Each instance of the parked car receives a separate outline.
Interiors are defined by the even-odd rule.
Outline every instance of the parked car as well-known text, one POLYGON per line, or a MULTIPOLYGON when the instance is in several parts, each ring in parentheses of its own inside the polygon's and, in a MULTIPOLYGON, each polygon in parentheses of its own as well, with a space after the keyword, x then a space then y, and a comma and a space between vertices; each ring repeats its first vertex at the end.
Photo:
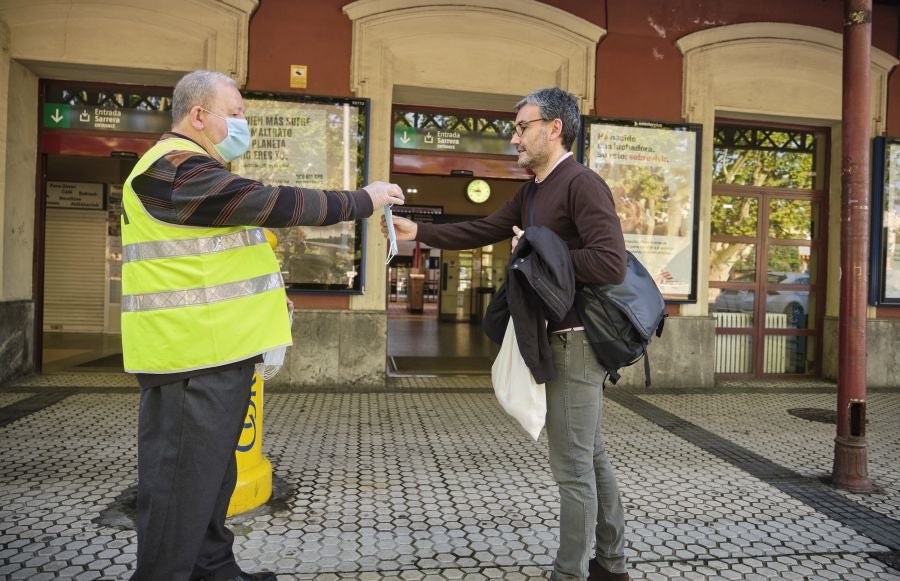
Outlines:
MULTIPOLYGON (((768 290, 766 300, 766 313, 783 313, 788 315, 788 323, 793 327, 805 327, 805 317, 808 313, 809 303, 809 290, 768 290)), ((755 291, 740 289, 722 289, 713 303, 714 311, 723 312, 753 312, 754 302, 755 291)), ((770 272, 768 279, 769 284, 798 284, 807 285, 811 282, 808 273, 798 273, 770 272)))

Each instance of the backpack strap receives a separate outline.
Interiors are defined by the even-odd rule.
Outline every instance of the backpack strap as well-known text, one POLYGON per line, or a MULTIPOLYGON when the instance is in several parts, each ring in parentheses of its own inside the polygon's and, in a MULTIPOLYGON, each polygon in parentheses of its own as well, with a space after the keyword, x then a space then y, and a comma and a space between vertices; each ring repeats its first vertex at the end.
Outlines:
POLYGON ((649 389, 651 382, 650 368, 649 359, 646 349, 647 344, 645 342, 642 347, 643 351, 644 366, 645 376, 645 388, 649 389))
MULTIPOLYGON (((615 385, 621 377, 617 371, 613 370, 607 370, 607 377, 611 382, 611 383, 615 385)), ((606 379, 604 379, 604 387, 606 379)))

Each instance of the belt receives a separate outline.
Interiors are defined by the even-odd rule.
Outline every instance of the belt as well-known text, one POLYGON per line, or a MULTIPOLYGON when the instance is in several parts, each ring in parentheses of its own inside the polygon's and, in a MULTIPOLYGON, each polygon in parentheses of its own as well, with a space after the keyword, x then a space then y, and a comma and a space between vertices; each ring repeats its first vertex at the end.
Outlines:
POLYGON ((572 327, 564 329, 562 329, 551 332, 553 335, 566 333, 571 332, 584 331, 584 327, 582 326, 578 326, 580 327, 572 327))

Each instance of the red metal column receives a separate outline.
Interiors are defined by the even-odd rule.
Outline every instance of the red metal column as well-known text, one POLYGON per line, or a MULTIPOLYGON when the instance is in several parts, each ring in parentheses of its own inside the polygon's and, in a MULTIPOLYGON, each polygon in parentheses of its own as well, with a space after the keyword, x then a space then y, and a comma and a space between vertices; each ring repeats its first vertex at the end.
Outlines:
POLYGON ((844 0, 842 134, 842 180, 840 317, 839 330, 838 420, 833 469, 833 482, 837 487, 858 492, 874 489, 868 477, 866 444, 865 440, 867 305, 869 202, 871 127, 870 102, 870 73, 872 0, 844 0))

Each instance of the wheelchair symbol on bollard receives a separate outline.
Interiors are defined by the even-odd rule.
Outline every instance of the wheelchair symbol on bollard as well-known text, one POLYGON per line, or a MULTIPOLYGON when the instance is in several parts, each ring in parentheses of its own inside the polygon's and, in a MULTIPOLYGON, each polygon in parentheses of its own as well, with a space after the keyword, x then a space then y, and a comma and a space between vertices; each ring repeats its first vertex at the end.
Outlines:
POLYGON ((255 399, 257 391, 252 388, 250 395, 250 401, 247 416, 243 425, 243 430, 241 436, 242 441, 246 434, 250 433, 250 442, 244 445, 239 442, 237 448, 237 452, 247 452, 253 448, 257 438, 256 412, 257 410, 255 399))

